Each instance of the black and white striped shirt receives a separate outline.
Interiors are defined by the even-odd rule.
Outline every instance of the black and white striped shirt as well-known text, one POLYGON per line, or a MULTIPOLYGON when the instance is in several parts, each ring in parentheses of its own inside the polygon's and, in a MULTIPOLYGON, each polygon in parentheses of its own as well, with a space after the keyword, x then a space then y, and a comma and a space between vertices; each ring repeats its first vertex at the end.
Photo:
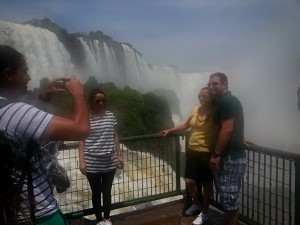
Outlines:
MULTIPOLYGON (((20 102, 16 102, 7 105, 0 109, 0 130, 10 142, 12 147, 14 148, 16 152, 20 152, 25 151, 30 140, 34 140, 40 142, 40 137, 47 126, 53 115, 42 111, 28 104, 20 102)), ((31 165, 35 202, 35 217, 38 219, 52 214, 57 211, 58 207, 57 201, 53 198, 52 189, 49 183, 41 162, 42 155, 39 147, 38 150, 34 152, 30 161, 31 165)), ((23 185, 22 194, 24 201, 22 206, 29 219, 30 213, 28 199, 27 181, 25 180, 23 185)), ((15 174, 11 174, 13 178, 17 179, 19 172, 15 170, 15 174)), ((24 217, 20 214, 20 221, 24 221, 24 217)), ((4 99, 1 96, 0 99, 4 99)))
POLYGON ((116 168, 117 157, 116 154, 114 138, 114 131, 117 125, 116 119, 113 113, 109 111, 105 111, 104 115, 100 116, 96 116, 90 115, 90 124, 91 128, 90 135, 85 139, 84 154, 84 159, 86 164, 87 170, 90 173, 105 172, 113 170, 116 168))

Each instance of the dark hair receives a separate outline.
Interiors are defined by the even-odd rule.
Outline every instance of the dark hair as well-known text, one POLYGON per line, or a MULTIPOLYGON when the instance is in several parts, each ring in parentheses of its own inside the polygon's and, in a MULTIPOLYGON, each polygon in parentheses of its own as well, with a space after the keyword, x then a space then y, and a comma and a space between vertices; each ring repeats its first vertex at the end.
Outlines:
POLYGON ((0 45, 0 79, 3 79, 3 73, 4 69, 9 68, 11 69, 13 73, 15 73, 19 67, 21 62, 21 59, 25 56, 10 46, 6 45, 0 45))
POLYGON ((94 98, 96 94, 103 94, 105 97, 106 99, 106 95, 105 93, 102 89, 98 88, 100 89, 93 89, 89 92, 88 97, 88 103, 91 107, 94 98))
POLYGON ((224 73, 218 72, 211 74, 210 77, 214 77, 215 76, 219 77, 221 84, 226 84, 224 83, 228 84, 228 78, 227 77, 224 73))

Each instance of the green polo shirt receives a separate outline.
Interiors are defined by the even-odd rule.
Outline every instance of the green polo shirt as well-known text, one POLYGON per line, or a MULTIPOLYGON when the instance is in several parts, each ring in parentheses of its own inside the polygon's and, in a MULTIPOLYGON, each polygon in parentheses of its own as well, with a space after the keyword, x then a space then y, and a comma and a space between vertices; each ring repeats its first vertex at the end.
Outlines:
POLYGON ((233 160, 234 159, 245 158, 246 156, 244 145, 244 122, 243 109, 241 104, 239 100, 228 91, 218 99, 215 107, 214 114, 213 119, 214 117, 214 122, 216 126, 216 131, 217 135, 215 138, 213 147, 217 146, 216 145, 217 138, 221 128, 221 121, 224 120, 233 118, 235 122, 233 132, 227 147, 223 152, 224 155, 229 154, 233 160))

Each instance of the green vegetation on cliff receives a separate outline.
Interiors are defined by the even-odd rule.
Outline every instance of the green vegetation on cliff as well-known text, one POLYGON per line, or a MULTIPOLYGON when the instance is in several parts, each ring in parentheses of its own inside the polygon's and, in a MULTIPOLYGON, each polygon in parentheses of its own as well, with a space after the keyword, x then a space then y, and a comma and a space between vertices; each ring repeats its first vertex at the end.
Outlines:
MULTIPOLYGON (((118 88, 112 83, 98 83, 95 78, 91 77, 84 85, 86 97, 91 90, 97 88, 104 90, 107 96, 107 108, 115 114, 118 124, 118 132, 121 137, 125 137, 157 133, 164 129, 174 126, 172 119, 172 114, 166 99, 162 97, 150 92, 143 94, 127 86, 122 89, 118 88)), ((72 98, 67 94, 61 94, 52 98, 48 105, 46 110, 52 113, 64 116, 66 116, 72 112, 72 98)), ((45 78, 41 80, 41 88, 47 79, 45 78)), ((39 92, 37 89, 36 94, 39 92)))

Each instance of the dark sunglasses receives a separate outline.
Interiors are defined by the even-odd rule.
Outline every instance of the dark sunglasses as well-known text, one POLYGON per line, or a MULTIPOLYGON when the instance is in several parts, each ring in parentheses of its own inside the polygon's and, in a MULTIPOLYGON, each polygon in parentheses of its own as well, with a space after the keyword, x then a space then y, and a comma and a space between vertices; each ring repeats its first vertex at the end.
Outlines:
POLYGON ((94 103, 101 104, 106 104, 106 100, 104 99, 98 99, 94 101, 96 102, 94 103))

